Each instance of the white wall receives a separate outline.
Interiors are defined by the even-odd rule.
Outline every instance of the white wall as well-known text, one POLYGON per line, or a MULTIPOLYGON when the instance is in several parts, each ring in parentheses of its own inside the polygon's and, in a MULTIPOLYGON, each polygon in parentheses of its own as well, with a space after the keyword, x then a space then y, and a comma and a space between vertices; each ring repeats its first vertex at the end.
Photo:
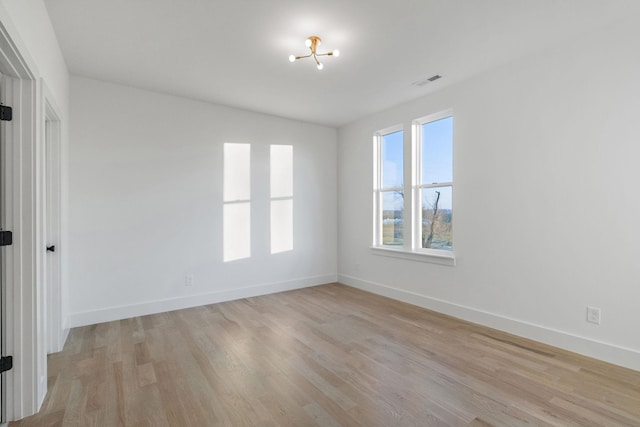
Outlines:
POLYGON ((366 118, 339 129, 338 145, 339 197, 339 281, 640 370, 640 309, 640 270, 638 238, 640 234, 640 197, 638 193, 640 148, 640 57, 637 50, 640 28, 631 20, 556 46, 415 101, 366 118), (372 223, 372 134, 376 130, 404 122, 407 130, 410 120, 449 108, 455 109, 454 162, 454 248, 458 265, 451 267, 377 256, 370 251, 372 223), (602 308, 602 324, 598 326, 586 322, 586 305, 602 308))
POLYGON ((337 268, 336 249, 336 147, 337 135, 334 129, 239 110, 77 77, 71 79, 71 109, 74 120, 71 137, 70 164, 70 249, 71 253, 70 288, 70 323, 75 326, 305 286, 335 281, 337 268), (223 146, 225 142, 252 143, 252 256, 248 259, 223 263, 222 216, 223 146), (294 251, 271 255, 269 240, 269 144, 292 144, 294 154, 294 251), (185 277, 188 273, 194 276, 194 286, 185 287, 185 277))

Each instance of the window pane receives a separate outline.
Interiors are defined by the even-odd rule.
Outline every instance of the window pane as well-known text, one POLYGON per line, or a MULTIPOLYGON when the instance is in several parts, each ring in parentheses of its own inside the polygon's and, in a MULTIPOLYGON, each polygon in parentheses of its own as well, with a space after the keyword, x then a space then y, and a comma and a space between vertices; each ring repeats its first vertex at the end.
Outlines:
POLYGON ((402 191, 382 192, 382 245, 390 245, 403 246, 403 230, 404 220, 403 209, 404 203, 402 191))
POLYGON ((427 188, 422 190, 422 248, 428 248, 452 251, 452 187, 447 187, 427 188))
POLYGON ((270 150, 270 177, 271 197, 289 197, 293 196, 293 146, 289 145, 271 145, 270 150))
POLYGON ((223 196, 225 201, 250 200, 250 144, 228 143, 224 143, 224 155, 223 196))
POLYGON ((277 200, 271 201, 271 254, 293 250, 293 199, 286 199, 284 200, 277 200))
POLYGON ((449 182, 453 182, 452 169, 453 159, 452 155, 453 145, 453 116, 422 125, 422 184, 428 184, 449 182))
POLYGON ((239 203, 225 204, 223 208, 223 222, 224 226, 223 233, 223 257, 225 262, 251 257, 250 226, 251 219, 250 214, 250 202, 244 203, 239 203))
POLYGON ((382 188, 386 188, 403 187, 403 164, 404 160, 403 155, 403 131, 399 131, 382 136, 382 188))

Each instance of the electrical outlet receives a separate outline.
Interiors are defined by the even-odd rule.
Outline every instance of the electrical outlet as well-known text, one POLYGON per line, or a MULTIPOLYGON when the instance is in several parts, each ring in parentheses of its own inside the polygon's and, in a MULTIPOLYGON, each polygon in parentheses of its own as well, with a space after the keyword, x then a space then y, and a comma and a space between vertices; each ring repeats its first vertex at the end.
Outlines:
POLYGON ((588 306, 587 309, 587 321, 591 323, 598 324, 602 323, 601 322, 601 309, 599 308, 592 307, 588 306))
POLYGON ((185 278, 185 286, 192 286, 194 281, 194 276, 192 275, 186 275, 185 278))

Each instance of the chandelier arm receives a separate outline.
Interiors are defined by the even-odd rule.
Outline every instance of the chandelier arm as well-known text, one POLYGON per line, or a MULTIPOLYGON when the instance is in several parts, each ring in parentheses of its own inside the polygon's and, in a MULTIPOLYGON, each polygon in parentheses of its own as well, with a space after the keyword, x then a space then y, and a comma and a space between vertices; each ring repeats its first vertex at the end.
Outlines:
POLYGON ((304 44, 309 48, 310 52, 309 54, 303 56, 299 56, 289 55, 289 62, 294 62, 297 60, 312 57, 316 64, 319 70, 323 70, 323 64, 320 62, 318 57, 323 56, 338 56, 339 52, 338 50, 322 53, 317 53, 317 49, 322 42, 319 36, 309 36, 304 44))

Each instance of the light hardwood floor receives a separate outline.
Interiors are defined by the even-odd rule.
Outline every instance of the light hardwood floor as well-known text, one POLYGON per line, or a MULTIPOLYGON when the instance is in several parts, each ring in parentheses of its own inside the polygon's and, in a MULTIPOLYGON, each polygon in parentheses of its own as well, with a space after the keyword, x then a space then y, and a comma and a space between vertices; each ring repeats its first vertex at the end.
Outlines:
POLYGON ((518 425, 566 425, 640 426, 640 372, 632 371, 337 284, 310 288, 73 329, 63 352, 49 356, 49 392, 40 413, 10 426, 371 426, 518 425))

